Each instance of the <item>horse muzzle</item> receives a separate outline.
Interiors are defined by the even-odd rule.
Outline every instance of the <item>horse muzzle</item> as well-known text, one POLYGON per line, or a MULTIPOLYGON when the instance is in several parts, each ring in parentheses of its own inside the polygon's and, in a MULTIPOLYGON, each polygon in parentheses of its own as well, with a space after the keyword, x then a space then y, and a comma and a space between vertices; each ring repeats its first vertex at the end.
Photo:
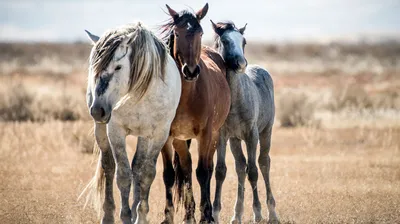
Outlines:
POLYGON ((200 67, 199 65, 193 66, 188 66, 187 64, 184 64, 183 68, 182 66, 182 72, 184 76, 185 80, 190 82, 195 81, 197 80, 200 73, 200 67))
POLYGON ((234 58, 228 58, 226 61, 228 68, 232 69, 233 70, 238 73, 244 73, 248 63, 247 64, 247 60, 244 58, 238 58, 232 57, 234 58))
POLYGON ((90 109, 90 114, 97 124, 98 123, 106 124, 110 121, 111 117, 111 111, 106 109, 103 107, 96 105, 92 105, 90 109))

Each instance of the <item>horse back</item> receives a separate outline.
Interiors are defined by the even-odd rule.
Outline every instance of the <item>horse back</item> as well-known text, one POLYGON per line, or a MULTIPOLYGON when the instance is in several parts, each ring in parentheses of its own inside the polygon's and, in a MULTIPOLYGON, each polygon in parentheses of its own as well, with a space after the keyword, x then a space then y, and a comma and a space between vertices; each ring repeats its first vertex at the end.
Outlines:
POLYGON ((268 71, 261 67, 257 65, 249 65, 246 70, 246 73, 250 78, 256 87, 258 92, 259 99, 260 105, 260 110, 258 118, 258 124, 259 128, 263 129, 267 124, 272 124, 274 120, 275 113, 274 94, 274 88, 273 81, 268 71))

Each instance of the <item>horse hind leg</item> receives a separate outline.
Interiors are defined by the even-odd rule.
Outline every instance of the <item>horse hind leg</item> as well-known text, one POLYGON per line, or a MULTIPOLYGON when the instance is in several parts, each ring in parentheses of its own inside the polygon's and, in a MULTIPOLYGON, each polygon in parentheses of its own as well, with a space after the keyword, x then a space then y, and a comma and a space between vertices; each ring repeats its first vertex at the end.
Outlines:
POLYGON ((258 180, 258 169, 256 163, 256 155, 257 145, 259 137, 258 130, 254 127, 248 134, 245 139, 248 157, 248 169, 247 171, 248 175, 248 179, 250 183, 252 189, 253 195, 253 209, 254 221, 259 223, 262 219, 261 209, 261 205, 258 194, 257 182, 258 180))
POLYGON ((244 204, 244 192, 245 188, 244 188, 246 173, 246 169, 247 165, 246 163, 246 159, 243 153, 241 145, 241 140, 237 138, 231 138, 229 139, 230 143, 230 147, 235 160, 235 167, 238 179, 238 183, 237 196, 235 206, 235 211, 234 215, 231 220, 231 223, 241 223, 244 207, 243 202, 244 204))
POLYGON ((266 202, 269 213, 269 223, 279 223, 279 221, 275 208, 275 201, 271 190, 270 179, 269 172, 270 174, 270 168, 271 160, 269 154, 271 143, 272 125, 271 127, 267 127, 264 131, 260 133, 260 153, 258 161, 264 180, 266 188, 267 200, 266 202))

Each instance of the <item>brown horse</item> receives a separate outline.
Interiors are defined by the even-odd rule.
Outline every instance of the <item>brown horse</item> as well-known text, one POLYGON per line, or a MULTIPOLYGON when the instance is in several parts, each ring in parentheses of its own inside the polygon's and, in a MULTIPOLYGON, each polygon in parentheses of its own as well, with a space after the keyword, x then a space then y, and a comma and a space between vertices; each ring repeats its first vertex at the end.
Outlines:
POLYGON ((229 111, 231 102, 230 91, 226 78, 226 69, 222 57, 212 49, 201 45, 201 39, 203 31, 199 21, 206 15, 208 8, 208 3, 195 14, 185 10, 178 13, 167 5, 168 11, 172 18, 161 28, 170 48, 170 52, 177 64, 181 72, 182 92, 179 105, 173 122, 171 126, 170 136, 162 150, 164 166, 164 181, 166 189, 166 203, 164 223, 173 223, 174 208, 172 198, 172 189, 175 179, 176 201, 184 201, 185 211, 184 223, 194 223, 195 202, 193 197, 191 176, 192 170, 192 163, 188 145, 186 140, 196 139, 198 143, 198 152, 199 158, 196 173, 197 178, 201 188, 201 200, 200 204, 201 218, 200 222, 209 223, 213 221, 210 197, 210 182, 213 170, 213 157, 219 138, 219 129, 224 123, 229 111), (175 149, 174 168, 172 160, 174 148, 175 149))

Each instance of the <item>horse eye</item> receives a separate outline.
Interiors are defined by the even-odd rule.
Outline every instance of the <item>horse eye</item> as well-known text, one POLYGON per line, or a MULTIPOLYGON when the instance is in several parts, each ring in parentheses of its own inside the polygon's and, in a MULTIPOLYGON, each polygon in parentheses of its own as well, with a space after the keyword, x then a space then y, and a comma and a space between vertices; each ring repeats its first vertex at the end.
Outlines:
POLYGON ((122 67, 123 66, 119 65, 115 68, 115 71, 119 71, 122 67))
POLYGON ((179 34, 175 32, 174 33, 175 37, 178 38, 179 36, 179 34))

